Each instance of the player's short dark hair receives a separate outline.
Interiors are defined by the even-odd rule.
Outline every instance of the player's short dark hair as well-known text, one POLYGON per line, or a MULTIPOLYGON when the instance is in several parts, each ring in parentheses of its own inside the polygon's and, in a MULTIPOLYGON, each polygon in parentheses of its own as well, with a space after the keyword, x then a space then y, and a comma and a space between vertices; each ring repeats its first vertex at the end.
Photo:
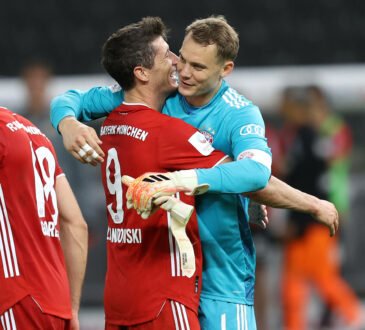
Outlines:
POLYGON ((185 36, 191 33, 191 35, 194 41, 204 46, 214 44, 216 44, 218 61, 235 60, 239 49, 239 38, 237 33, 231 25, 229 25, 224 16, 211 16, 207 18, 196 20, 187 27, 185 31, 185 36))
POLYGON ((166 40, 167 29, 160 17, 145 17, 141 21, 126 26, 118 30, 109 37, 102 48, 102 58, 101 62, 106 71, 115 79, 124 90, 129 90, 135 86, 134 71, 135 66, 142 66, 149 69, 153 68, 156 52, 151 43, 161 36, 166 40))

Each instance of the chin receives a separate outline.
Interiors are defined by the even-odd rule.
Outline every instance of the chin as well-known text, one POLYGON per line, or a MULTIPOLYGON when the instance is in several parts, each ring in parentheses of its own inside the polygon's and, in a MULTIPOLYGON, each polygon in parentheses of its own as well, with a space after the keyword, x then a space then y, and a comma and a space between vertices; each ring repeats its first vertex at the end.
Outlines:
POLYGON ((185 88, 181 86, 179 86, 178 89, 179 93, 184 96, 190 96, 194 94, 192 90, 190 89, 185 88))

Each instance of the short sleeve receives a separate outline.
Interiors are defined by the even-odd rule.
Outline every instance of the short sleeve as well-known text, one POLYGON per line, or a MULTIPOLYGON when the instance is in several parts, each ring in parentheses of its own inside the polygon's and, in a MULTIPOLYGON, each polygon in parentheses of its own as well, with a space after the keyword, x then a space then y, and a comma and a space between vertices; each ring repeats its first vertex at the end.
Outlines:
POLYGON ((4 123, 0 122, 0 167, 2 166, 4 158, 5 158, 6 152, 7 151, 6 146, 6 139, 5 135, 6 133, 4 129, 4 123))

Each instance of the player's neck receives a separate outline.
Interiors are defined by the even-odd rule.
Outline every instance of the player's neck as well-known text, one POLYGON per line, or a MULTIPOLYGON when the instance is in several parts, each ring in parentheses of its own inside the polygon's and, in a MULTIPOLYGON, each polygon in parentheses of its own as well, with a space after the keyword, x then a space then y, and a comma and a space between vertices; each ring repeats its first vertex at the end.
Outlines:
POLYGON ((149 107, 160 112, 165 101, 165 98, 149 91, 150 90, 143 90, 134 88, 130 90, 125 92, 124 97, 124 101, 128 103, 140 103, 144 104, 149 107))

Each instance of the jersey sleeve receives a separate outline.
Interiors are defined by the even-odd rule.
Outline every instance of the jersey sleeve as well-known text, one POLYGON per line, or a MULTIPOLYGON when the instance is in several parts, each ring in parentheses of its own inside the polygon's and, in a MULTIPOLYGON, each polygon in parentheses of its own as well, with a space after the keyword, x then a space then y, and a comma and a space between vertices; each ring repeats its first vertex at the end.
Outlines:
POLYGON ((226 120, 225 127, 227 136, 229 136, 231 141, 231 152, 235 160, 234 162, 223 164, 212 169, 202 170, 197 170, 198 180, 199 183, 208 183, 210 186, 209 192, 224 193, 240 193, 254 191, 264 188, 267 184, 271 174, 271 165, 272 159, 270 149, 267 144, 267 140, 265 137, 265 126, 259 109, 253 104, 232 113, 226 120))
POLYGON ((6 135, 4 128, 4 123, 0 121, 0 137, 1 135, 0 142, 0 167, 2 166, 4 158, 5 158, 7 152, 6 143, 7 138, 4 138, 6 135))
POLYGON ((169 171, 200 168, 209 168, 215 166, 227 157, 225 154, 220 151, 214 149, 204 136, 195 128, 179 119, 168 117, 166 116, 165 121, 161 127, 161 131, 159 137, 158 159, 161 167, 162 167, 169 171))
POLYGON ((51 142, 51 141, 48 140, 48 146, 52 153, 54 157, 55 161, 55 180, 58 176, 63 175, 65 175, 62 168, 61 167, 59 163, 57 155, 53 145, 51 142))
POLYGON ((57 129, 60 121, 67 116, 73 116, 82 121, 88 121, 108 115, 111 111, 122 103, 124 98, 123 90, 117 85, 110 87, 96 87, 92 88, 87 91, 71 90, 54 98, 51 103, 50 116, 53 127, 57 129))

